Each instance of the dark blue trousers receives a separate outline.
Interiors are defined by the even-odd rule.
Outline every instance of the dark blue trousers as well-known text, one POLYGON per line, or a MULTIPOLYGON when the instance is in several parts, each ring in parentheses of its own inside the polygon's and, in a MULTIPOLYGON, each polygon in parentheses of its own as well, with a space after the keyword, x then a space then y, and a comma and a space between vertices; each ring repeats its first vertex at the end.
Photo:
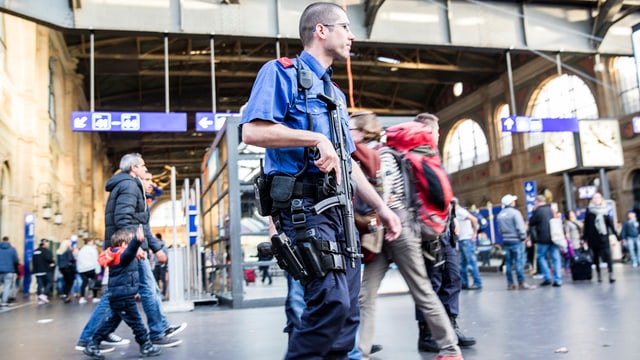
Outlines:
POLYGON ((107 317, 106 321, 100 325, 92 337, 92 341, 97 345, 111 333, 114 332, 122 320, 132 329, 137 343, 139 344, 143 344, 149 340, 149 335, 139 312, 137 304, 133 296, 129 298, 119 299, 114 300, 110 299, 111 316, 107 317))
MULTIPOLYGON (((459 313, 459 296, 461 289, 461 278, 459 270, 458 258, 456 249, 452 246, 447 238, 442 240, 443 246, 443 254, 445 262, 441 266, 434 267, 432 262, 426 261, 427 271, 431 281, 433 289, 438 295, 448 314, 456 317, 459 313)), ((421 312, 416 309, 416 321, 425 321, 421 312)))
MULTIPOLYGON (((304 300, 305 304, 299 320, 295 319, 288 319, 290 330, 289 343, 285 359, 348 359, 348 354, 354 347, 359 321, 360 262, 358 258, 353 268, 348 260, 346 272, 340 271, 332 271, 322 278, 311 281, 304 287, 304 300)), ((304 199, 304 204, 307 230, 314 229, 318 239, 322 240, 335 241, 342 238, 343 231, 340 210, 336 207, 331 208, 318 215, 312 214, 310 210, 314 203, 312 199, 304 199)), ((289 211, 283 211, 280 215, 281 226, 294 245, 296 241, 295 234, 289 211)), ((341 240, 338 245, 344 252, 345 244, 341 240)), ((293 316, 295 312, 288 309, 287 316, 293 316)))

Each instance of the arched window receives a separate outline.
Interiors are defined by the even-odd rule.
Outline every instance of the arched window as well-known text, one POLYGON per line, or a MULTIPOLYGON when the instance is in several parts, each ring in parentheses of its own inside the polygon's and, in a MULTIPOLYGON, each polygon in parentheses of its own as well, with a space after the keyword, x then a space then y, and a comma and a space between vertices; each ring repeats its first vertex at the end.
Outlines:
POLYGON ((640 91, 638 84, 637 71, 635 61, 633 57, 619 57, 613 60, 613 71, 616 81, 623 114, 629 114, 640 111, 640 91))
POLYGON ((470 119, 464 119, 454 126, 445 143, 444 150, 445 157, 444 158, 445 167, 449 173, 454 172, 474 166, 489 161, 489 150, 485 134, 477 122, 470 119))
MULTIPOLYGON (((594 97, 590 90, 582 80, 578 76, 565 74, 549 81, 541 88, 535 98, 531 113, 531 117, 540 118, 550 117, 557 118, 598 119, 598 111, 594 97)), ((543 143, 544 137, 544 133, 528 133, 527 147, 532 147, 543 143)))
POLYGON ((512 133, 502 131, 502 124, 501 119, 505 118, 510 116, 510 108, 508 104, 504 104, 498 107, 496 123, 496 128, 498 129, 499 139, 499 149, 498 149, 500 157, 512 154, 513 149, 512 138, 512 133))

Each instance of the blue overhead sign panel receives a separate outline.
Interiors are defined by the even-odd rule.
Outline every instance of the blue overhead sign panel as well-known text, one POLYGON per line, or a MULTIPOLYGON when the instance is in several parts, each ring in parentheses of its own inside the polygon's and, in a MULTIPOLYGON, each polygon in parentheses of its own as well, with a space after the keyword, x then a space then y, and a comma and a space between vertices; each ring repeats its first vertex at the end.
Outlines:
POLYGON ((527 219, 531 218, 535 205, 535 199, 537 195, 537 183, 533 180, 524 182, 525 206, 527 214, 527 219))
POLYGON ((635 133, 640 133, 640 116, 638 116, 633 118, 632 117, 632 121, 633 131, 635 133))
POLYGON ((233 116, 240 115, 237 113, 204 113, 198 112, 195 119, 196 127, 196 132, 216 132, 220 130, 229 116, 233 116))
POLYGON ((139 112, 89 112, 77 111, 72 113, 71 120, 72 131, 101 132, 185 132, 187 129, 186 113, 139 112))
POLYGON ((502 131, 505 132, 523 133, 536 132, 579 132, 578 119, 576 118, 537 118, 525 116, 510 116, 512 117, 502 118, 502 131))

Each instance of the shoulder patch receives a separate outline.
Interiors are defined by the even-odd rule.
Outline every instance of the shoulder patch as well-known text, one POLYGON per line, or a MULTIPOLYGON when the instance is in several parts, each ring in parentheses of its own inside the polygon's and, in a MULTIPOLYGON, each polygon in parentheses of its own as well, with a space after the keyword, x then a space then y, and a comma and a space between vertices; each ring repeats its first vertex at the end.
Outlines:
POLYGON ((288 68, 294 66, 294 64, 292 60, 290 58, 286 57, 282 57, 277 59, 277 60, 284 68, 288 68))

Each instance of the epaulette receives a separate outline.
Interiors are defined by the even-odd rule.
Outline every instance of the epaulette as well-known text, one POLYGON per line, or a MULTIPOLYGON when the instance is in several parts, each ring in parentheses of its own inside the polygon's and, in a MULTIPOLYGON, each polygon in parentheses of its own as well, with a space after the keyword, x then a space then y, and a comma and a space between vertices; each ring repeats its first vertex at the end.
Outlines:
POLYGON ((293 61, 290 58, 286 57, 282 57, 277 59, 277 60, 284 68, 288 68, 293 66, 295 65, 293 61))

